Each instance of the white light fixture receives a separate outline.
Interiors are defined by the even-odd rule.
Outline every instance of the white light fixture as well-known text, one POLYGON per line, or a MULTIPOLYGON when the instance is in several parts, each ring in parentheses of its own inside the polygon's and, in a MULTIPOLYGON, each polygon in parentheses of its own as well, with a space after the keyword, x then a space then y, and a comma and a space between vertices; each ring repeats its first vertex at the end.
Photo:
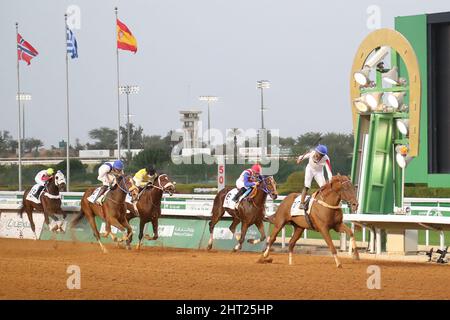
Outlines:
POLYGON ((395 93, 390 93, 387 98, 390 105, 396 110, 400 108, 403 104, 403 100, 405 95, 406 95, 406 92, 393 92, 395 93))
POLYGON ((363 69, 359 71, 354 73, 354 78, 357 83, 363 86, 366 86, 369 82, 369 78, 370 68, 368 67, 364 67, 363 69))
POLYGON ((259 89, 264 88, 262 89, 270 88, 270 82, 267 80, 260 80, 258 81, 257 82, 257 88, 259 89))
POLYGON ((370 108, 366 101, 366 95, 364 95, 354 100, 354 105, 356 109, 360 112, 367 112, 371 109, 370 108))
POLYGON ((404 169, 408 163, 412 160, 412 156, 408 156, 409 149, 408 146, 404 145, 398 145, 395 147, 396 155, 396 161, 400 168, 404 169))
POLYGON ((369 68, 373 68, 377 65, 386 57, 390 50, 390 47, 386 46, 383 46, 378 50, 365 62, 364 66, 368 66, 369 68))
POLYGON ((397 118, 396 123, 397 128, 401 134, 406 135, 408 134, 409 128, 409 119, 398 119, 397 118))
POLYGON ((124 86, 119 86, 119 93, 122 94, 137 94, 139 91, 139 86, 135 85, 122 85, 124 86))
POLYGON ((383 81, 384 81, 389 84, 394 85, 399 85, 398 72, 398 67, 396 66, 394 66, 391 70, 383 74, 382 77, 383 81))
POLYGON ((16 93, 16 100, 19 100, 19 97, 21 101, 31 101, 32 99, 32 98, 31 94, 25 93, 20 93, 18 96, 16 93))
POLYGON ((374 92, 372 93, 368 93, 365 98, 365 99, 367 103, 373 111, 377 110, 379 106, 381 103, 383 92, 374 92))

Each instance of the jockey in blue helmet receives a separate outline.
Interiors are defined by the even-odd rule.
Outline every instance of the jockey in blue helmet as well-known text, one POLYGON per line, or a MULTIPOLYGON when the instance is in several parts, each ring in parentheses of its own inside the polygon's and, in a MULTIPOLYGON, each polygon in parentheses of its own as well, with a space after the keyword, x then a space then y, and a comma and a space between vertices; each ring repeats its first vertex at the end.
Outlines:
POLYGON ((330 159, 328 156, 328 150, 326 146, 320 144, 313 150, 306 154, 300 156, 297 160, 298 165, 303 159, 309 158, 308 164, 305 169, 304 187, 302 191, 302 195, 301 200, 300 209, 305 209, 305 201, 308 191, 311 187, 312 179, 314 179, 320 187, 326 184, 326 180, 323 172, 323 168, 325 168, 327 172, 328 180, 331 180, 332 176, 331 166, 330 159))
POLYGON ((96 201, 105 193, 108 188, 112 187, 115 182, 115 176, 118 175, 123 174, 124 165, 121 160, 112 161, 106 162, 99 167, 98 172, 98 180, 102 182, 103 185, 102 188, 98 194, 95 201, 96 201))

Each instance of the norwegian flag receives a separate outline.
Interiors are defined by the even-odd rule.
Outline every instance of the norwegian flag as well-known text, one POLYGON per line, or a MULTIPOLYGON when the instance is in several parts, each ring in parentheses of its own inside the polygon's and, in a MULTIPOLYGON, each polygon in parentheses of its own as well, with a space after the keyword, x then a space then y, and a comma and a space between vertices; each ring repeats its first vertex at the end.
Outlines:
POLYGON ((27 65, 30 65, 31 61, 31 59, 37 56, 38 54, 37 50, 26 41, 24 40, 20 34, 18 34, 17 37, 17 46, 18 60, 23 60, 27 62, 27 65))

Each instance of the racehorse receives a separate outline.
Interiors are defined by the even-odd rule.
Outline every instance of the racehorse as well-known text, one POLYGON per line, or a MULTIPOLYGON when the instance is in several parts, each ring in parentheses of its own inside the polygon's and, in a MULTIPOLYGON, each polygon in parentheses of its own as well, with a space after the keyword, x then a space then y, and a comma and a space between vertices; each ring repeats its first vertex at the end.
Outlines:
POLYGON ((356 191, 350 180, 347 176, 335 175, 331 180, 312 195, 310 201, 312 201, 309 217, 304 215, 291 217, 291 205, 300 193, 291 193, 282 201, 275 214, 269 219, 275 226, 268 240, 267 247, 263 254, 263 259, 267 259, 271 247, 276 239, 278 233, 285 225, 289 223, 293 225, 294 231, 289 243, 289 263, 291 266, 293 251, 296 243, 305 229, 312 229, 320 232, 330 249, 338 268, 343 267, 338 259, 336 249, 329 234, 329 230, 333 229, 337 232, 344 232, 350 237, 352 246, 354 259, 359 259, 359 255, 357 250, 353 232, 348 226, 343 223, 343 213, 340 205, 340 201, 349 202, 352 212, 356 212, 358 205, 356 191))
POLYGON ((109 234, 114 241, 118 240, 112 232, 111 234, 111 225, 116 227, 122 232, 127 231, 127 235, 123 236, 122 241, 126 241, 126 245, 127 249, 131 249, 130 244, 132 240, 132 229, 126 218, 126 211, 125 198, 127 194, 130 194, 134 200, 138 194, 138 189, 135 185, 131 177, 123 175, 115 175, 115 182, 107 194, 105 194, 105 199, 102 205, 95 203, 91 203, 88 199, 97 188, 90 188, 86 190, 81 199, 81 207, 79 215, 72 221, 71 228, 75 227, 80 220, 85 216, 87 219, 93 231, 95 237, 104 253, 108 253, 106 249, 100 241, 100 234, 96 227, 95 216, 98 216, 104 220, 106 225, 106 233, 102 234, 103 237, 108 237, 109 234))
POLYGON ((158 220, 161 215, 161 201, 163 193, 168 191, 171 196, 175 191, 175 186, 173 182, 171 182, 167 174, 162 174, 157 176, 154 184, 147 184, 139 194, 138 200, 135 206, 129 203, 125 203, 129 212, 126 217, 128 221, 135 217, 139 217, 140 220, 139 225, 139 241, 136 247, 138 251, 140 248, 142 239, 144 235, 143 231, 146 224, 151 221, 153 228, 153 237, 150 238, 147 234, 145 238, 149 240, 158 240, 158 220))
POLYGON ((229 191, 233 189, 232 187, 227 187, 221 190, 216 196, 214 200, 211 220, 209 224, 210 237, 207 249, 210 250, 213 244, 213 233, 214 227, 227 211, 232 217, 232 222, 229 228, 234 235, 238 224, 242 221, 241 232, 240 236, 235 236, 239 243, 234 247, 233 251, 237 251, 241 249, 246 235, 247 230, 251 225, 255 224, 260 232, 260 240, 249 239, 248 242, 254 244, 258 243, 266 238, 263 221, 265 214, 265 204, 268 193, 272 199, 276 199, 278 195, 276 188, 276 183, 272 176, 261 176, 257 185, 250 196, 239 203, 238 208, 234 210, 223 207, 224 199, 229 191))
POLYGON ((40 200, 40 204, 26 199, 32 187, 26 189, 23 196, 21 208, 19 210, 20 217, 22 218, 24 212, 26 212, 36 241, 37 237, 35 229, 35 224, 33 220, 33 210, 44 213, 45 224, 50 225, 49 216, 57 223, 52 229, 52 231, 57 231, 60 229, 63 233, 62 223, 58 225, 58 219, 55 214, 62 214, 65 219, 66 215, 61 208, 61 197, 60 192, 66 191, 66 181, 63 173, 58 170, 54 176, 52 176, 45 186, 41 193, 40 200))

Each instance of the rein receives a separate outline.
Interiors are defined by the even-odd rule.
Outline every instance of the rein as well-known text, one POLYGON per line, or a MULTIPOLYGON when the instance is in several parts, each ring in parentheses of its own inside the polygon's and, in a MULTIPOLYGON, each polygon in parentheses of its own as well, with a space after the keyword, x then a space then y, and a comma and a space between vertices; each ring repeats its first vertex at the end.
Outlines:
MULTIPOLYGON (((324 200, 317 199, 313 197, 312 196, 313 201, 315 201, 319 204, 327 208, 337 210, 335 209, 340 209, 342 208, 341 204, 334 206, 335 205, 331 205, 324 201, 325 199, 323 198, 322 191, 326 190, 321 188, 318 193, 318 195, 324 200)), ((348 180, 342 183, 341 182, 341 186, 347 183, 349 183, 352 181, 348 180)), ((339 193, 330 188, 331 190, 332 191, 336 193, 341 197, 340 192, 339 193)))

